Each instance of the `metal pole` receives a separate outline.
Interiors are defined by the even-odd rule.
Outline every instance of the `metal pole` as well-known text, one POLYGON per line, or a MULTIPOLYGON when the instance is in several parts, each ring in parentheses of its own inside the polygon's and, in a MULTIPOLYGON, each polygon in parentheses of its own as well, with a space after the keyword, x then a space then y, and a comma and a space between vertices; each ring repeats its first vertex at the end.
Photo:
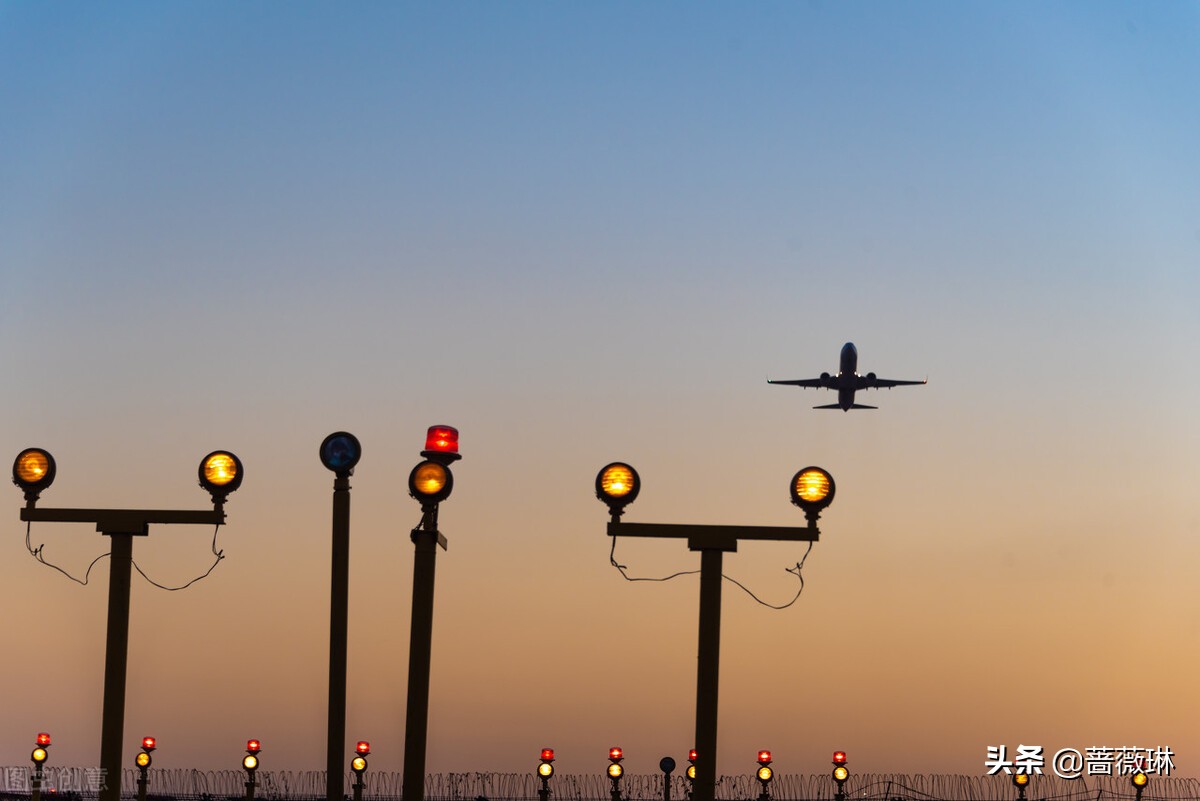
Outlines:
POLYGON ((353 795, 354 801, 362 801, 363 790, 365 786, 362 775, 360 774, 353 785, 353 795))
POLYGON ((718 686, 720 639, 721 594, 723 551, 715 548, 706 548, 701 551, 701 562, 696 720, 696 779, 693 786, 693 798, 697 801, 715 801, 715 791, 717 754, 718 686))
POLYGON ((249 778, 245 783, 246 794, 244 799, 247 801, 253 801, 255 794, 255 780, 254 773, 250 772, 249 778))
POLYGON ((43 779, 43 773, 40 765, 35 767, 32 776, 32 784, 31 801, 41 801, 41 787, 43 779))
POLYGON ((142 768, 137 781, 138 795, 138 801, 146 801, 148 788, 148 774, 147 769, 142 768))
POLYGON ((339 476, 334 481, 332 533, 332 557, 328 713, 327 756, 327 801, 341 801, 344 797, 344 752, 346 705, 348 617, 350 488, 349 477, 339 476))
POLYGON ((405 746, 402 786, 402 801, 423 801, 426 758, 435 567, 438 543, 437 522, 437 505, 424 513, 422 527, 411 532, 415 548, 413 583, 412 618, 410 633, 410 641, 405 746))
POLYGON ((100 801, 120 801, 123 728, 125 705, 133 534, 128 532, 105 532, 111 539, 110 571, 100 767, 101 781, 100 801))

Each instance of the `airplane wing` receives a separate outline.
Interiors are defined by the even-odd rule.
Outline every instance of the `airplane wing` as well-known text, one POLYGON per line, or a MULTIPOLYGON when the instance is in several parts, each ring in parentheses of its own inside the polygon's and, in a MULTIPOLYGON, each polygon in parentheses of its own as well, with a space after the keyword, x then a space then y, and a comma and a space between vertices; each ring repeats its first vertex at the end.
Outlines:
POLYGON ((920 385, 927 384, 928 379, 921 380, 917 381, 913 380, 894 380, 878 378, 871 374, 865 376, 858 376, 858 385, 857 389, 882 388, 891 388, 896 386, 911 385, 920 385))
POLYGON ((821 378, 815 378, 811 379, 781 380, 774 380, 768 379, 767 383, 771 384, 790 385, 799 386, 805 388, 823 388, 825 385, 821 378))

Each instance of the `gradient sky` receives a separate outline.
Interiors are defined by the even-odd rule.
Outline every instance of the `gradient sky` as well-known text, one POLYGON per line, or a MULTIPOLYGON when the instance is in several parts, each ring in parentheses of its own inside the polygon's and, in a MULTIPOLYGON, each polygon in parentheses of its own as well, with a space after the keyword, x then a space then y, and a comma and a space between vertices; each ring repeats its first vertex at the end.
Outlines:
MULTIPOLYGON (((227 558, 206 581, 170 594, 134 577, 126 741, 157 735, 156 767, 236 768, 248 736, 263 740, 263 768, 324 768, 331 476, 316 458, 326 433, 352 430, 366 451, 353 480, 348 738, 372 740, 372 769, 401 767, 412 555, 408 532, 420 516, 404 485, 431 423, 459 426, 464 457, 440 519, 451 549, 438 557, 429 771, 532 771, 540 747, 554 747, 565 772, 602 771, 607 747, 621 744, 634 774, 693 747, 697 578, 629 584, 609 565, 604 508, 592 496, 595 471, 614 458, 635 464, 645 485, 627 520, 800 526, 785 486, 796 469, 816 462, 838 483, 794 607, 773 612, 725 584, 719 771, 749 773, 757 748, 772 748, 781 773, 825 771, 832 749, 846 749, 856 771, 981 773, 987 745, 1173 747, 1179 776, 1200 776, 1197 596, 1200 342, 1200 8, 1194 3, 268 3, 66 4, 0 3, 0 367, 7 377, 0 454, 42 445, 58 457, 58 478, 41 505, 204 508, 195 466, 210 449, 234 449, 247 467, 218 543, 227 558), (764 384, 834 370, 844 341, 859 345, 860 371, 930 383, 866 396, 876 412, 812 411, 834 395, 764 384)), ((24 764, 36 732, 51 731, 55 765, 97 764, 108 563, 82 588, 29 557, 13 487, 0 578, 5 637, 0 764, 24 764)), ((181 584, 209 567, 211 530, 162 526, 135 542, 134 558, 159 583, 181 584)), ((792 597, 800 546, 756 543, 726 557, 726 572, 775 604, 792 597)), ((76 575, 108 546, 89 526, 35 525, 32 543, 76 575)), ((699 568, 682 543, 621 540, 616 556, 637 576, 699 568)))

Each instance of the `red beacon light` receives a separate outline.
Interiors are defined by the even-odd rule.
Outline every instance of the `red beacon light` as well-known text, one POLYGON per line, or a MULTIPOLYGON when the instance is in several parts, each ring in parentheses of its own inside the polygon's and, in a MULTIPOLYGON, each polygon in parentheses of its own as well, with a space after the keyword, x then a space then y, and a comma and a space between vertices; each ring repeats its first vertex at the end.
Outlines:
POLYGON ((156 738, 152 737, 144 737, 142 741, 142 749, 147 752, 150 752, 156 749, 156 738))
POLYGON ((688 753, 688 758, 689 762, 695 762, 698 754, 696 749, 691 749, 688 753))
POLYGON ((457 429, 451 426, 443 425, 435 425, 428 428, 425 448, 420 454, 430 460, 446 465, 460 458, 459 447, 459 433, 457 429))
POLYGON ((540 759, 544 761, 551 762, 555 760, 555 754, 554 749, 546 748, 542 749, 540 759))
POLYGON ((771 751, 767 750, 762 750, 758 752, 757 761, 761 764, 765 765, 771 763, 772 759, 771 751))
POLYGON ((833 764, 841 766, 846 764, 847 758, 845 752, 841 751, 836 751, 833 755, 833 764))
POLYGON ((251 739, 247 741, 246 749, 249 754, 257 754, 261 749, 260 741, 256 739, 251 739))
POLYGON ((36 744, 41 747, 47 747, 51 745, 51 736, 49 733, 41 732, 36 736, 36 744))
POLYGON ((355 753, 365 756, 370 756, 371 752, 371 744, 365 740, 359 740, 354 746, 355 753))
POLYGON ((619 747, 614 747, 609 749, 609 759, 615 761, 619 761, 623 759, 623 750, 619 747))

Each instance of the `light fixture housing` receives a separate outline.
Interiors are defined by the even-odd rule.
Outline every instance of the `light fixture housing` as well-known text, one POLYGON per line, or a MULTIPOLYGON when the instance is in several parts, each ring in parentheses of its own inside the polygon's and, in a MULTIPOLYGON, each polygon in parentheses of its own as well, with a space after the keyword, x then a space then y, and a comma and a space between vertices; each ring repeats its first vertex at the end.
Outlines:
POLYGON ((445 425, 436 425, 428 428, 425 447, 420 454, 425 458, 446 466, 461 458, 459 451, 459 433, 456 427, 445 425))
POLYGON ((146 751, 140 751, 135 757, 135 765, 141 769, 148 769, 152 763, 152 757, 150 753, 146 751))
POLYGON ((156 749, 156 738, 152 737, 144 737, 142 741, 142 749, 147 752, 150 752, 156 749))
POLYGON ((1030 777, 1028 773, 1022 772, 1017 772, 1013 774, 1012 780, 1014 785, 1018 787, 1026 787, 1030 781, 1030 777))
POLYGON ((613 762, 608 766, 607 771, 609 777, 614 780, 618 780, 623 776, 624 770, 623 766, 618 762, 613 762))
POLYGON ((242 761, 242 765, 245 770, 249 772, 255 771, 258 767, 259 762, 258 757, 252 753, 245 756, 242 761))
POLYGON ((436 461, 428 459, 417 464, 409 475, 409 491, 411 496, 421 502, 424 508, 432 507, 448 498, 453 489, 453 475, 447 466, 436 461))
POLYGON ((44 747, 38 746, 31 752, 31 761, 38 767, 46 761, 48 757, 48 753, 44 747))
POLYGON ((356 753, 364 757, 370 755, 370 743, 367 741, 357 741, 355 749, 356 753))
POLYGON ((340 478, 348 477, 353 474, 353 470, 361 458, 362 450, 360 442, 354 435, 344 431, 339 431, 329 435, 323 440, 319 449, 319 454, 322 464, 340 478))
POLYGON ((832 772, 832 778, 841 786, 848 778, 848 769, 843 765, 837 765, 832 772))
POLYGON ((767 765, 772 762, 772 753, 768 750, 760 750, 757 755, 757 760, 760 764, 767 765))
POLYGON ((537 768, 537 775, 544 779, 549 779, 553 774, 554 768, 550 761, 540 762, 537 768))
POLYGON ((811 466, 798 471, 792 478, 789 489, 792 502, 804 511, 810 526, 815 524, 821 512, 833 502, 836 488, 832 476, 823 468, 811 466))
POLYGON ((368 766, 368 761, 361 755, 354 758, 351 763, 352 770, 357 774, 364 773, 368 766))
POLYGON ((49 747, 51 744, 51 734, 44 732, 40 732, 36 738, 36 745, 43 747, 49 747))
POLYGON ((1140 769, 1131 775, 1131 784, 1136 788, 1140 790, 1145 788, 1148 784, 1148 775, 1140 769))
POLYGON ((541 752, 540 759, 547 762, 553 762, 555 758, 555 753, 553 749, 549 748, 544 748, 541 752))
POLYGON ((632 466, 623 462, 612 462, 601 469, 597 475, 595 483, 596 497, 607 505, 614 518, 618 518, 623 514, 624 508, 635 500, 640 491, 640 476, 632 466))
POLYGON ((14 461, 12 473, 14 483, 23 490, 28 501, 35 502, 41 492, 52 484, 56 476, 56 463, 52 455, 43 448, 27 448, 20 452, 14 461))
POLYGON ((247 741, 246 749, 249 754, 257 754, 262 750, 260 741, 256 739, 251 739, 247 741))
POLYGON ((764 784, 769 783, 773 778, 773 772, 772 768, 765 764, 762 764, 757 771, 757 779, 764 784))
POLYGON ((212 452, 203 458, 199 465, 198 472, 200 486, 211 494, 214 504, 219 505, 223 504, 228 494, 234 492, 240 487, 244 477, 243 465, 236 455, 229 451, 220 450, 212 452))

